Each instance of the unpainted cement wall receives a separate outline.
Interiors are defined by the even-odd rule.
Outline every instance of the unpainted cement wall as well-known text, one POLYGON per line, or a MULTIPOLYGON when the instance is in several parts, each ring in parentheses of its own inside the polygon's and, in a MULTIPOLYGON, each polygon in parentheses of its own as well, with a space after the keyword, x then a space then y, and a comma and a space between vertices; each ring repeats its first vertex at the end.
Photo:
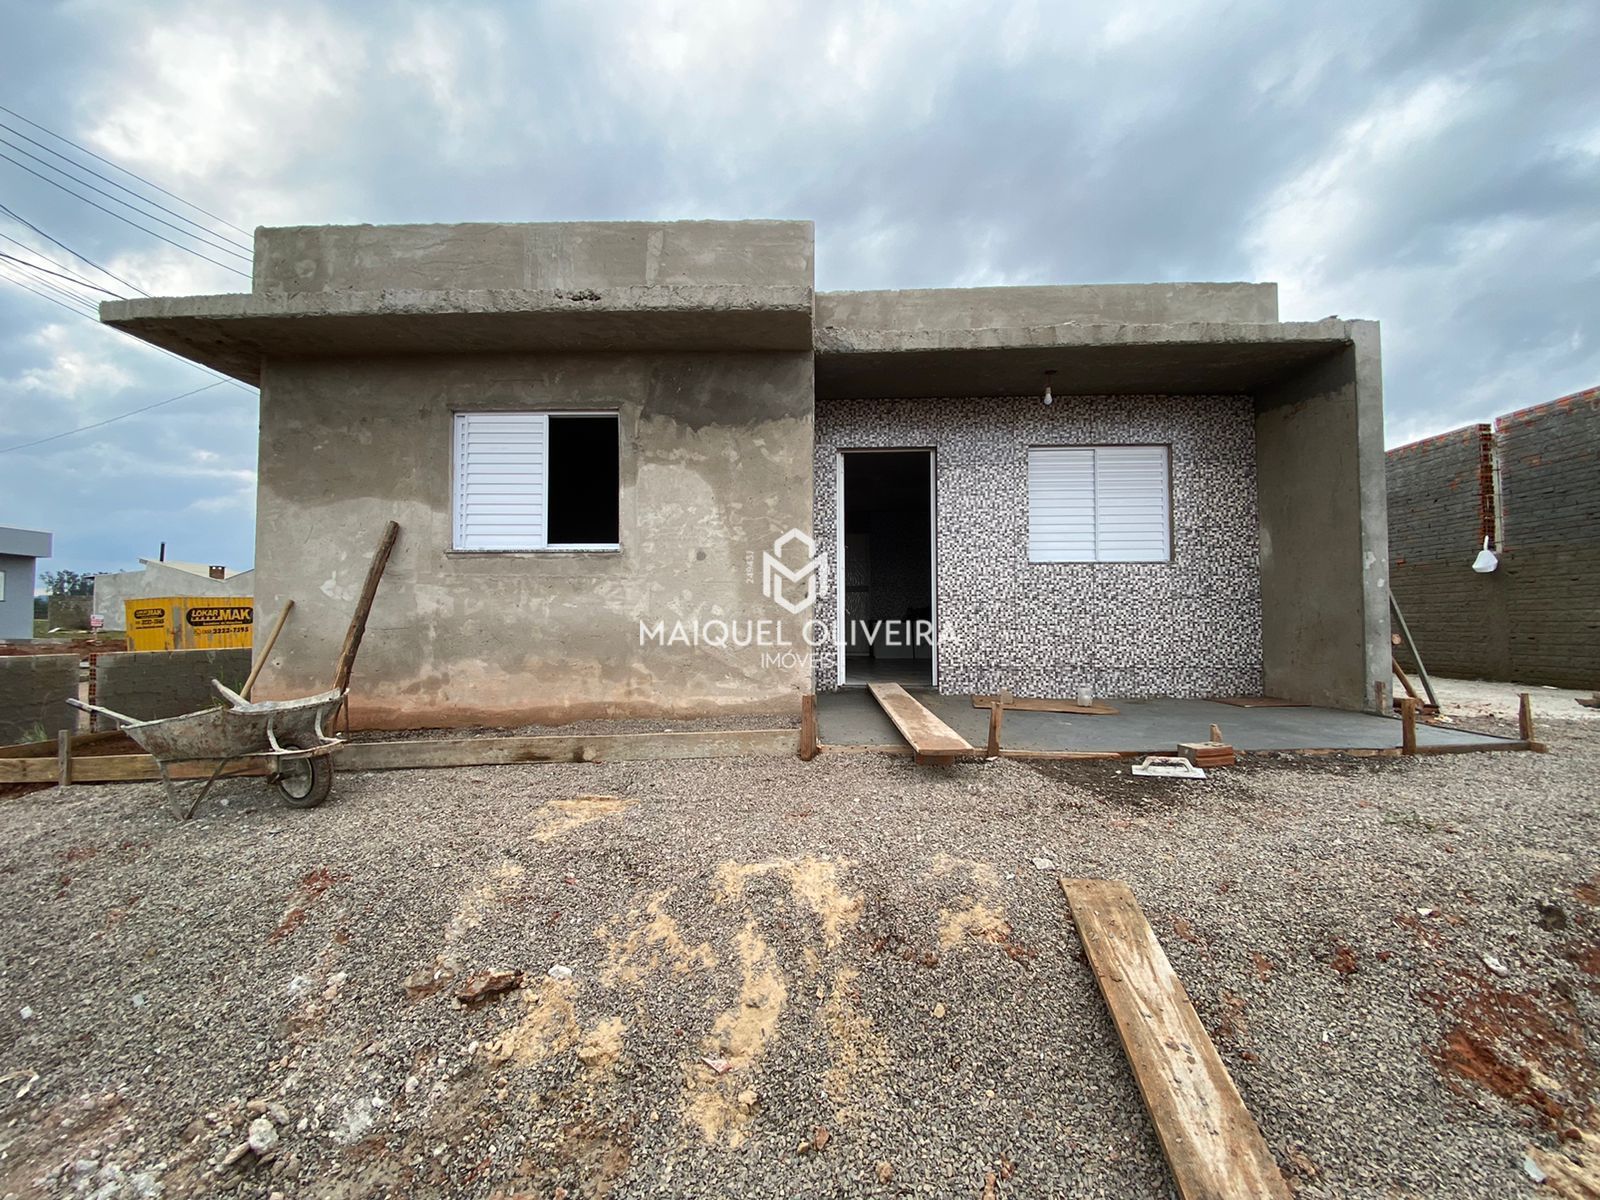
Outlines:
POLYGON ((1263 681, 1266 695, 1336 708, 1388 710, 1390 669, 1387 539, 1381 373, 1377 324, 1351 321, 1353 344, 1257 395, 1255 424, 1260 519, 1263 681))
POLYGON ((1600 684, 1600 489, 1600 388, 1499 417, 1493 426, 1473 426, 1392 450, 1387 455, 1393 585, 1430 673, 1589 689, 1600 684), (1470 569, 1485 532, 1492 532, 1500 562, 1497 571, 1483 575, 1470 569), (1489 468, 1490 454, 1499 479, 1498 531, 1495 527, 1494 468, 1489 468))
POLYGON ((596 717, 664 717, 719 712, 793 712, 810 677, 803 665, 767 666, 761 649, 641 645, 640 623, 782 616, 761 594, 761 554, 789 529, 811 531, 812 365, 807 353, 499 356, 267 364, 262 395, 256 578, 257 608, 270 614, 291 597, 297 605, 256 689, 259 698, 282 698, 322 690, 329 680, 379 533, 391 517, 402 531, 376 600, 352 681, 351 719, 365 727, 551 723, 596 717), (614 552, 456 553, 451 550, 452 412, 495 410, 618 411, 621 435, 621 550, 614 552))
POLYGON ((815 304, 816 328, 845 327, 854 330, 964 330, 1037 327, 1071 322, 1151 324, 1203 322, 1271 323, 1279 319, 1276 283, 1169 283, 1161 284, 1103 284, 832 292, 817 293, 815 304))
MULTIPOLYGON (((99 654, 96 660, 96 701, 99 705, 145 721, 174 716, 222 704, 222 699, 210 684, 214 678, 237 692, 248 675, 251 664, 251 650, 241 649, 132 652, 99 654)), ((111 728, 107 718, 96 717, 96 728, 111 728)))
POLYGON ((66 700, 78 696, 79 658, 76 654, 22 655, 0 657, 0 745, 54 738, 60 729, 77 729, 78 711, 66 705, 66 700))
MULTIPOLYGON (((987 692, 1006 687, 1023 696, 1071 696, 1084 684, 1100 697, 1253 695, 1261 689, 1261 637, 1253 411, 1249 397, 1063 397, 1050 407, 1029 398, 818 401, 815 469, 818 549, 836 552, 835 479, 838 450, 930 446, 936 451, 939 688, 943 693, 987 692), (1029 445, 1107 445, 1128 443, 1170 445, 1173 558, 1165 563, 1031 563, 1027 557, 1027 452, 1029 445)), ((836 658, 823 652, 817 660, 817 686, 837 687, 836 658)), ((838 596, 836 588, 817 605, 816 617, 832 629, 838 596)))

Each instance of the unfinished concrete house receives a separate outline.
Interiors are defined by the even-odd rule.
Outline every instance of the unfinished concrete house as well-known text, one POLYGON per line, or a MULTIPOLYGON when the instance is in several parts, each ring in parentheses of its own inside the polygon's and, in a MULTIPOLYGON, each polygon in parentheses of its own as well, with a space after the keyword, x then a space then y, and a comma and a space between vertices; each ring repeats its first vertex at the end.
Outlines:
POLYGON ((814 293, 812 225, 762 221, 259 229, 250 294, 105 303, 104 322, 261 388, 256 600, 264 616, 292 597, 294 623, 267 665, 258 695, 299 695, 325 687, 378 528, 392 517, 403 529, 375 608, 351 695, 355 724, 382 727, 552 722, 584 717, 795 711, 801 694, 886 679, 952 694, 1006 689, 1029 696, 1163 697, 1270 696, 1343 710, 1387 710, 1390 662, 1379 330, 1366 321, 1279 322, 1275 284, 1173 284, 814 293))

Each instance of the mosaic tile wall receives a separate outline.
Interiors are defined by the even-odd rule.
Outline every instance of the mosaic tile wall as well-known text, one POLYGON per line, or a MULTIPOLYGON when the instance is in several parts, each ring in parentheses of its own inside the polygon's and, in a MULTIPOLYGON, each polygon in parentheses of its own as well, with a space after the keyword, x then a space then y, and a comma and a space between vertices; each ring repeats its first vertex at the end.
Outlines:
MULTIPOLYGON (((815 532, 819 549, 835 552, 835 454, 841 449, 932 447, 937 453, 937 546, 940 691, 962 693, 1008 687, 1020 695, 1069 696, 1084 684, 1105 697, 1250 695, 1261 691, 1261 614, 1252 401, 1246 397, 1063 397, 1047 408, 1040 398, 816 401, 815 532), (1026 456, 1029 445, 1128 444, 1169 444, 1172 464, 1173 560, 1167 563, 1037 564, 1027 561, 1026 456)), ((833 654, 816 655, 816 685, 820 691, 838 687, 833 654)), ((837 593, 831 588, 814 613, 831 628, 837 593)))

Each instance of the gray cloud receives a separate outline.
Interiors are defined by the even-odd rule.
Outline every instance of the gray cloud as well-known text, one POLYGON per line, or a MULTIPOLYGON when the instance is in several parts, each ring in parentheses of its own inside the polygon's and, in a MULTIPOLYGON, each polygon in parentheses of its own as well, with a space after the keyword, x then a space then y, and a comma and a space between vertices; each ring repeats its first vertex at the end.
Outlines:
MULTIPOLYGON (((820 288, 1120 280, 1277 278, 1286 317, 1367 316, 1384 322, 1390 442, 1434 432, 1600 382, 1600 88, 1591 69, 1600 13, 1591 3, 1272 4, 968 5, 653 3, 606 5, 409 5, 377 9, 306 1, 285 4, 13 6, 0 56, 10 104, 247 227, 260 223, 785 216, 816 220, 820 288)), ((60 566, 114 567, 166 540, 181 557, 243 564, 251 557, 255 400, 231 386, 77 437, 0 458, 0 522, 57 529, 60 566)), ((89 422, 204 383, 196 372, 0 284, 0 446, 89 422)), ((241 284, 0 165, 0 198, 71 244, 158 290, 232 290, 241 284)))

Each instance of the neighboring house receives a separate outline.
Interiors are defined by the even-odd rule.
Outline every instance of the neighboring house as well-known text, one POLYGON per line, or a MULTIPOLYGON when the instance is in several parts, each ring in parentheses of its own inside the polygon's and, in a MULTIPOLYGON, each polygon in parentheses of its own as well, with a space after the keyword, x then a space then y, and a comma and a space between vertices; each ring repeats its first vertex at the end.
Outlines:
POLYGON ((1600 685, 1600 388, 1595 388, 1388 451, 1387 470, 1392 588, 1429 672, 1442 675, 1590 689, 1600 685), (1499 561, 1492 572, 1477 572, 1471 568, 1486 538, 1499 561))
POLYGON ((247 597, 252 595, 254 570, 235 571, 223 566, 165 560, 140 559, 141 568, 129 571, 97 574, 94 583, 94 612, 104 617, 106 630, 120 631, 126 629, 125 602, 131 600, 170 597, 247 597))
POLYGON ((1260 693, 1349 709, 1386 709, 1389 663, 1381 391, 1377 325, 1361 321, 1279 322, 1275 284, 1172 284, 813 293, 813 232, 808 222, 680 222, 259 229, 252 293, 105 303, 106 323, 262 388, 255 599, 268 612, 292 597, 297 608, 257 690, 276 697, 325 687, 381 526, 391 517, 403 527, 362 645, 350 706, 357 723, 390 727, 795 710, 801 691, 888 677, 959 691, 1187 697, 1260 693))
POLYGON ((0 639, 9 640, 31 639, 33 635, 34 596, 37 559, 50 557, 52 553, 52 537, 51 533, 0 526, 0 639))

